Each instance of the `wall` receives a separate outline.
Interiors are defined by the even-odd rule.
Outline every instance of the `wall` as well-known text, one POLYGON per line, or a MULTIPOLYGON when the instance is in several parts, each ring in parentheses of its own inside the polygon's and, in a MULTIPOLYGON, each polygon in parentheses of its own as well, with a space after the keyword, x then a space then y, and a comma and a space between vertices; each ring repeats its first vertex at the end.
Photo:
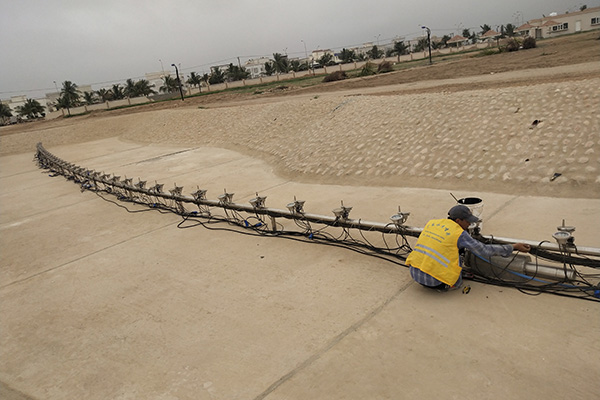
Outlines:
MULTIPOLYGON (((71 108, 70 111, 71 115, 80 114, 97 110, 105 110, 118 107, 132 105, 147 103, 151 101, 149 98, 141 96, 143 97, 138 97, 129 99, 125 99, 113 101, 109 101, 102 103, 71 108)), ((67 110, 59 110, 57 111, 49 112, 45 115, 47 120, 52 119, 63 116, 67 116, 68 114, 67 110)))

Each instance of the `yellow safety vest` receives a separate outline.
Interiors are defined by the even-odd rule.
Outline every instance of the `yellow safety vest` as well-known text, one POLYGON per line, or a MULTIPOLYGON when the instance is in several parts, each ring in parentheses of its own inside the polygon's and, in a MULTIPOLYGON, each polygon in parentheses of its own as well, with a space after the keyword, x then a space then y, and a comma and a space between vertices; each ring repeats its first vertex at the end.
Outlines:
POLYGON ((449 219, 430 220, 421 233, 413 250, 406 260, 406 264, 416 268, 430 275, 440 281, 448 285, 452 285, 456 283, 461 273, 461 268, 459 264, 459 253, 457 243, 459 236, 463 233, 463 229, 456 222, 449 219))

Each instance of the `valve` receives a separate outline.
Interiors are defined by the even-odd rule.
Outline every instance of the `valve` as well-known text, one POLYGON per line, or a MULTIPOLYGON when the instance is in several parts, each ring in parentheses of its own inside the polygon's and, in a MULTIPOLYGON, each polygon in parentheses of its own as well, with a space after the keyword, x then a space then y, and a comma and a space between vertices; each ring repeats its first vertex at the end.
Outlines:
POLYGON ((557 231, 552 236, 558 242, 559 247, 564 248, 571 246, 574 246, 574 240, 573 232, 577 229, 573 226, 565 226, 565 219, 562 220, 562 225, 557 227, 557 231))
POLYGON ((295 196, 294 195, 294 200, 292 203, 288 203, 286 206, 290 212, 290 213, 295 214, 302 214, 304 213, 303 206, 305 202, 304 200, 297 200, 295 196))
POLYGON ((407 220, 410 214, 409 212, 401 212, 401 209, 399 205, 398 207, 398 213, 390 217, 392 221, 397 227, 401 227, 407 220))
POLYGON ((197 186, 198 191, 191 193, 193 197, 196 201, 201 200, 205 200, 206 198, 206 196, 207 190, 201 189, 197 186))
POLYGON ((151 192, 158 193, 163 193, 163 190, 164 184, 158 184, 155 180, 155 185, 149 189, 151 192))
POLYGON ((174 183, 174 185, 173 189, 170 189, 169 192, 170 192, 172 196, 181 196, 182 194, 183 186, 176 186, 176 183, 174 183))
POLYGON ((232 198, 233 200, 234 193, 228 193, 227 194, 226 189, 224 189, 224 194, 218 196, 218 199, 221 204, 228 204, 232 203, 232 198))
POLYGON ((256 195, 256 197, 249 200, 250 204, 254 207, 252 208, 264 208, 265 206, 266 196, 259 196, 257 192, 256 195))
POLYGON ((336 218, 346 220, 344 219, 348 219, 350 211, 352 210, 352 207, 346 207, 343 205, 343 201, 341 201, 341 207, 333 210, 332 211, 336 217, 336 218))

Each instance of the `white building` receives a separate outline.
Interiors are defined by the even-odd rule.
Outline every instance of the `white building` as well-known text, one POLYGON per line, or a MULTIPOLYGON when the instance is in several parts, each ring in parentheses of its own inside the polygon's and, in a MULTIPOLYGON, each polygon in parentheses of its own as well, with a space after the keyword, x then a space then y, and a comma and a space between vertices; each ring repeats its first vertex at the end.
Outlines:
POLYGON ((162 79, 166 76, 171 76, 171 72, 162 71, 158 71, 160 72, 155 72, 145 73, 145 79, 149 82, 152 89, 156 91, 157 92, 159 92, 160 87, 164 85, 164 79, 162 79))
POLYGON ((594 7, 580 11, 562 14, 552 13, 548 16, 542 18, 531 20, 517 28, 517 32, 524 36, 530 36, 539 39, 552 37, 565 34, 587 31, 600 28, 600 7, 594 7))
MULTIPOLYGON (((32 98, 25 95, 19 95, 17 96, 11 96, 9 100, 4 100, 1 102, 9 107, 13 115, 12 122, 15 122, 18 115, 17 108, 23 106, 28 98, 32 98)), ((34 98, 38 103, 45 108, 47 113, 49 110, 47 103, 47 98, 34 98)))
POLYGON ((336 53, 335 53, 330 49, 318 49, 312 51, 312 61, 313 65, 316 65, 323 56, 327 54, 332 56, 332 61, 336 63, 340 63, 341 61, 338 57, 336 53))
POLYGON ((265 63, 272 61, 266 57, 261 57, 256 59, 249 59, 244 65, 245 70, 250 73, 250 78, 253 79, 261 77, 266 75, 265 63))

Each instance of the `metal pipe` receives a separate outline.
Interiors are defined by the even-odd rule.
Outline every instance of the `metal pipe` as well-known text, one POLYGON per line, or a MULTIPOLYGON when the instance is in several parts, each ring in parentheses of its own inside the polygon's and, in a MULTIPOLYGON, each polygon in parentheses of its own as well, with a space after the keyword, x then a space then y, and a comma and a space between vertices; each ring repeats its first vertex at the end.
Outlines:
POLYGON ((567 269, 546 265, 530 263, 526 263, 524 267, 523 273, 529 276, 535 277, 539 277, 541 276, 555 280, 575 280, 575 272, 571 269, 567 269))
MULTIPOLYGON (((529 244, 530 246, 544 250, 555 251, 563 251, 559 245, 555 243, 547 242, 543 242, 519 239, 502 237, 490 236, 482 236, 484 239, 491 240, 498 243, 508 244, 521 243, 529 244)), ((583 255, 600 256, 600 248, 586 247, 581 247, 577 246, 576 254, 583 255)))
MULTIPOLYGON (((72 178, 79 177, 79 180, 87 180, 115 188, 119 188, 134 193, 138 193, 174 201, 178 203, 194 204, 198 206, 218 207, 226 209, 269 216, 273 218, 279 218, 294 219, 323 224, 332 226, 393 234, 399 234, 418 237, 423 229, 409 226, 375 222, 305 213, 264 207, 255 207, 251 205, 192 197, 162 192, 156 189, 139 187, 116 180, 108 175, 103 175, 99 177, 94 177, 92 171, 70 164, 48 152, 39 142, 36 157, 41 165, 51 168, 59 169, 63 175, 66 175, 65 169, 72 178)), ((557 244, 501 237, 482 236, 483 238, 498 243, 512 244, 517 243, 525 243, 540 249, 554 251, 563 251, 557 244)), ((577 254, 582 255, 600 256, 600 248, 577 247, 577 254)))

